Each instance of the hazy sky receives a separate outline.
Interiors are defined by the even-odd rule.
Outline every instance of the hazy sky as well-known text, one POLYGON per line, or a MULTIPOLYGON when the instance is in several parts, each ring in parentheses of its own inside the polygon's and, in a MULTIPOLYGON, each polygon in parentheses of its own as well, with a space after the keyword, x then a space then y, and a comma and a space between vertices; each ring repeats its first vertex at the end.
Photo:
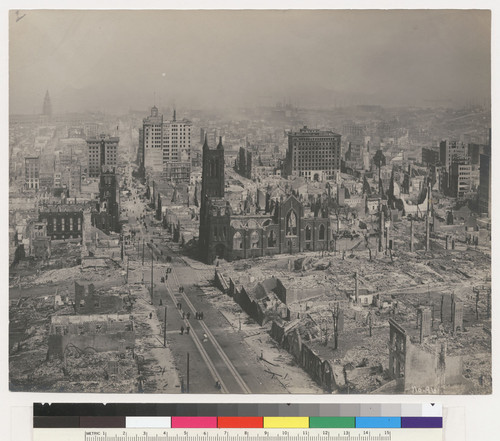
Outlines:
POLYGON ((10 19, 10 113, 40 113, 45 91, 49 90, 55 112, 86 110, 120 111, 130 109, 143 109, 151 105, 156 94, 156 105, 185 107, 238 106, 261 104, 272 104, 286 97, 298 104, 325 106, 343 102, 424 105, 459 103, 472 99, 483 100, 490 96, 490 13, 485 11, 66 11, 26 11, 26 16, 16 22, 16 15, 12 12, 10 19))

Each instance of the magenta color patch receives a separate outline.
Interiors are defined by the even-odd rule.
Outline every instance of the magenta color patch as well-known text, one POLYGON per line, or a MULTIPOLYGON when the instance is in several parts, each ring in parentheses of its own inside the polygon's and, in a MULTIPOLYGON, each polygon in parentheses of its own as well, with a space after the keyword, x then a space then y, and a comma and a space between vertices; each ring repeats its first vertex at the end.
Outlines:
POLYGON ((173 416, 171 423, 171 428, 217 428, 217 417, 177 417, 173 416))

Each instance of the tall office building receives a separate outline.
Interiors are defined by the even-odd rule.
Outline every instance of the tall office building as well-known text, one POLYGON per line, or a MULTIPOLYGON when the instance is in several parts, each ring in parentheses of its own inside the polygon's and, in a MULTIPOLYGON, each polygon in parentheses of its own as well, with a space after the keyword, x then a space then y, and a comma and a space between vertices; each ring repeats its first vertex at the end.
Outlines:
POLYGON ((163 115, 159 114, 158 110, 155 105, 151 110, 151 115, 143 120, 143 136, 144 160, 145 168, 157 172, 163 172, 166 179, 175 182, 189 182, 191 167, 191 133, 192 123, 185 119, 177 120, 175 110, 171 121, 164 120, 163 115))
POLYGON ((163 136, 162 132, 163 130, 163 115, 158 114, 158 108, 154 105, 151 110, 151 115, 143 119, 143 138, 144 160, 144 164, 145 168, 153 171, 160 172, 163 170, 163 154, 162 150, 163 136))
POLYGON ((112 137, 108 135, 102 134, 97 137, 91 137, 86 139, 88 150, 88 176, 94 178, 100 176, 102 166, 116 167, 117 163, 117 153, 119 142, 119 137, 112 137))
POLYGON ((427 166, 434 166, 440 163, 440 151, 436 148, 428 148, 424 147, 423 149, 422 147, 422 164, 426 165, 427 166))
POLYGON ((39 157, 25 157, 25 187, 28 189, 40 189, 40 161, 39 157))
POLYGON ((480 154, 480 177, 478 193, 479 197, 479 208, 481 213, 484 213, 491 217, 491 204, 490 199, 491 177, 491 127, 489 130, 489 141, 488 148, 486 148, 484 154, 480 154))
POLYGON ((472 188, 472 167, 466 159, 457 159, 452 162, 450 169, 449 178, 449 190, 450 196, 458 198, 462 198, 466 196, 471 192, 472 188))
POLYGON ((341 163, 341 135, 330 131, 322 131, 315 129, 310 129, 305 126, 297 132, 288 132, 288 148, 286 157, 285 172, 286 176, 294 175, 303 177, 309 180, 313 180, 320 181, 334 179, 336 174, 340 171, 341 163))
POLYGON ((455 159, 460 160, 468 158, 468 150, 467 145, 459 141, 455 140, 451 140, 447 139, 440 142, 440 162, 445 168, 448 173, 452 163, 455 159))
POLYGON ((200 128, 200 144, 203 144, 207 135, 207 129, 205 128, 200 128))
POLYGON ((447 181, 444 186, 447 194, 453 197, 463 197, 470 191, 471 185, 471 175, 470 158, 468 154, 468 148, 466 144, 457 140, 446 139, 440 142, 440 163, 444 170, 443 176, 447 181))

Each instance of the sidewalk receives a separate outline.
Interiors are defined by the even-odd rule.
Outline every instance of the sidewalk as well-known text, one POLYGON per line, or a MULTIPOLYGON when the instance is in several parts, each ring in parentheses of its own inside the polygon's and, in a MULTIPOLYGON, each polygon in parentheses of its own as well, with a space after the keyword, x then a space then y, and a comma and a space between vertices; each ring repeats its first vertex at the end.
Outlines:
MULTIPOLYGON (((140 290, 141 294, 138 296, 132 312, 134 318, 136 333, 136 343, 135 354, 144 356, 144 365, 146 369, 144 392, 157 393, 180 393, 180 380, 169 345, 163 348, 162 329, 162 324, 157 315, 155 307, 149 303, 149 292, 144 286, 140 287, 136 285, 140 290), (152 312, 152 319, 148 318, 152 312)), ((133 271, 134 274, 130 278, 130 283, 140 282, 141 276, 141 271, 133 271)))

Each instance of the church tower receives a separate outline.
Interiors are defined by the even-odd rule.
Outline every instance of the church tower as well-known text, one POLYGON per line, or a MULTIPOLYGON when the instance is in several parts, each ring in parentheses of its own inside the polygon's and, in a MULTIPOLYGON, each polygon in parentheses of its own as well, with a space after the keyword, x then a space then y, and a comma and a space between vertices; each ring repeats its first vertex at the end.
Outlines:
POLYGON ((224 198, 225 181, 224 176, 224 148, 222 144, 222 137, 219 138, 219 143, 215 149, 210 149, 207 140, 205 136, 205 141, 203 146, 201 200, 200 212, 199 245, 201 256, 206 262, 211 263, 215 257, 225 258, 227 251, 227 238, 230 215, 230 211, 224 198))
POLYGON ((43 104, 43 108, 42 113, 43 115, 50 118, 52 115, 52 106, 51 101, 48 90, 47 89, 43 104))
POLYGON ((202 207, 205 197, 216 197, 223 198, 225 185, 224 176, 224 149, 222 143, 222 137, 219 138, 219 143, 216 149, 212 150, 208 147, 207 137, 205 137, 205 141, 203 146, 202 167, 202 207))

